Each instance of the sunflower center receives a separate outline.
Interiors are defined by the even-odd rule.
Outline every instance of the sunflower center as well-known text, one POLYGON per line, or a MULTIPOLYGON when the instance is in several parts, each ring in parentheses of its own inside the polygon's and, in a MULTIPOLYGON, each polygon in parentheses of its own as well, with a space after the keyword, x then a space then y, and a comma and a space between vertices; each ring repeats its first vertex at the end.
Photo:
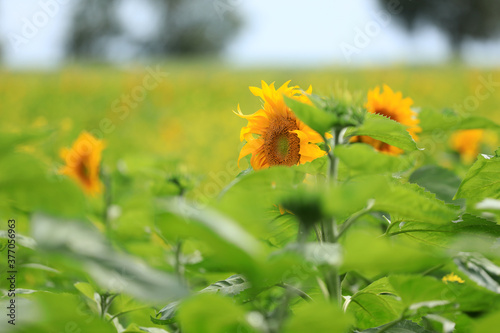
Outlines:
POLYGON ((287 136, 282 136, 277 139, 277 154, 282 157, 284 158, 285 157, 288 155, 289 147, 289 140, 287 136))
POLYGON ((377 114, 382 115, 388 118, 393 120, 398 121, 396 116, 384 108, 379 108, 381 109, 376 109, 375 112, 377 114))
POLYGON ((76 171, 80 179, 84 182, 88 183, 90 180, 90 171, 89 167, 88 167, 85 159, 82 159, 78 165, 76 169, 76 171))
POLYGON ((264 151, 267 161, 270 166, 277 165, 285 165, 290 166, 298 164, 300 157, 300 141, 298 135, 290 132, 298 129, 297 123, 294 118, 277 117, 271 121, 269 126, 266 132, 263 136, 264 140, 264 151))

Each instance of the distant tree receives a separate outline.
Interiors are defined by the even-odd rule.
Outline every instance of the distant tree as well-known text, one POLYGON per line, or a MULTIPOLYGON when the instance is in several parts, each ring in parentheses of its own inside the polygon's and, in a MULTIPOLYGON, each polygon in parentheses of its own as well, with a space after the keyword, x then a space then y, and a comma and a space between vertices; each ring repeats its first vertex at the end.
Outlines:
MULTIPOLYGON (((418 27, 419 23, 428 23, 437 27, 448 36, 454 55, 459 55, 464 40, 468 38, 483 40, 495 37, 500 31, 500 1, 494 0, 398 0, 402 7, 402 11, 398 14, 394 15, 398 21, 404 25, 404 27, 411 31, 418 27)), ((395 0, 378 0, 384 7, 394 3, 395 0)))
POLYGON ((126 31, 137 27, 126 26, 129 22, 120 22, 116 15, 121 0, 81 0, 79 5, 76 9, 68 45, 68 54, 76 56, 102 56, 106 53, 105 42, 111 38, 118 37, 135 47, 139 54, 159 56, 168 55, 193 55, 217 53, 222 50, 229 40, 238 30, 241 24, 241 20, 237 14, 237 3, 233 0, 146 0, 139 4, 152 6, 156 17, 152 17, 151 24, 155 26, 154 32, 139 38, 126 31))
POLYGON ((66 47, 67 54, 72 57, 79 58, 99 58, 103 56, 106 51, 106 44, 110 38, 118 36, 122 33, 116 14, 117 0, 82 0, 77 2, 76 8, 74 10, 72 22, 66 47))

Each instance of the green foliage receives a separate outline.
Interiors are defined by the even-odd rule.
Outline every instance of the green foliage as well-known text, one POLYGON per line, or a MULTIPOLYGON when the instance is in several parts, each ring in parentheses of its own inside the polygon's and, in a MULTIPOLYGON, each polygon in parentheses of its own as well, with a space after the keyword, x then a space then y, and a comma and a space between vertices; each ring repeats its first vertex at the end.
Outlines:
POLYGON ((455 195, 461 182, 460 178, 452 171, 438 166, 431 165, 422 167, 416 170, 410 175, 409 180, 411 183, 415 183, 429 191, 435 194, 437 198, 446 202, 447 203, 458 203, 453 201, 455 195))
POLYGON ((315 332, 321 333, 334 332, 345 332, 352 325, 353 321, 351 316, 347 315, 338 307, 330 303, 323 301, 304 304, 294 310, 294 315, 284 324, 283 332, 290 333, 297 333, 309 331, 313 328, 315 332))
POLYGON ((480 201, 487 198, 496 199, 500 199, 500 156, 490 156, 480 155, 477 160, 469 170, 461 183, 455 196, 456 199, 466 199, 470 210, 475 211, 474 205, 480 201))
POLYGON ((351 127, 346 131, 345 136, 349 137, 350 136, 365 135, 397 147, 407 151, 413 151, 418 149, 415 142, 407 131, 405 126, 382 115, 370 113, 367 113, 362 125, 358 127, 351 127))
MULTIPOLYGON (((163 121, 156 105, 170 90, 148 96, 134 121, 110 137, 100 169, 105 192, 89 197, 75 181, 58 173, 62 163, 57 156, 59 148, 70 146, 73 135, 43 128, 0 133, 0 211, 5 218, 16 218, 16 299, 19 309, 15 332, 159 332, 429 332, 486 332, 498 326, 500 297, 500 256, 498 252, 500 201, 498 156, 480 156, 471 169, 440 151, 419 150, 403 125, 379 115, 367 113, 352 95, 310 96, 313 106, 286 99, 298 118, 320 133, 335 132, 338 140, 318 144, 326 156, 293 167, 275 166, 262 170, 236 169, 237 144, 223 146, 219 143, 237 135, 238 123, 213 126, 214 113, 198 112, 213 104, 225 110, 227 106, 208 92, 202 75, 202 84, 181 99, 173 99, 191 111, 183 121, 203 124, 203 130, 185 127, 186 139, 174 135, 181 126, 163 121), (366 135, 406 150, 402 155, 387 155, 363 143, 349 143, 349 136, 366 135), (194 163, 190 149, 198 144, 203 152, 194 163), (168 127, 161 133, 148 134, 157 122, 168 127), (204 131, 217 126, 217 134, 204 131)), ((420 115, 423 145, 428 136, 440 133, 444 139, 455 130, 474 128, 497 130, 497 126, 478 115, 462 118, 449 111, 437 112, 424 108, 420 115)), ((0 231, 0 252, 7 255, 12 234, 4 224, 0 231)), ((74 121, 85 123, 84 111, 75 104, 74 121)), ((2 320, 1 332, 13 329, 2 320)), ((1 304, 5 310, 9 296, 2 297, 1 304)), ((8 270, 5 259, 0 264, 3 272, 8 270)))
POLYGON ((346 145, 342 145, 335 147, 334 153, 346 167, 347 171, 352 175, 357 175, 393 173, 400 172, 409 169, 412 165, 412 163, 408 156, 395 156, 379 153, 372 147, 366 144, 358 143, 359 144, 346 145))
POLYGON ((336 123, 336 119, 335 115, 327 112, 312 105, 302 103, 296 100, 291 98, 285 97, 286 104, 293 111, 295 115, 307 125, 317 132, 323 134, 329 131, 336 123))
POLYGON ((450 109, 445 109, 441 111, 427 108, 420 112, 419 117, 421 126, 424 132, 446 131, 450 131, 474 129, 483 129, 500 130, 500 126, 491 120, 485 117, 474 115, 463 116, 450 109))

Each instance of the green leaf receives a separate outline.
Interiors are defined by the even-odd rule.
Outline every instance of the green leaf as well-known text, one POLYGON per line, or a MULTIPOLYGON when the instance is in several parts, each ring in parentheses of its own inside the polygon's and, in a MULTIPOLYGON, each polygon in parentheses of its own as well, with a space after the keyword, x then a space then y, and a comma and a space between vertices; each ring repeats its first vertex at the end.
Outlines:
POLYGON ((386 277, 378 280, 361 290, 357 292, 347 300, 344 306, 348 313, 353 314, 356 319, 356 328, 365 329, 370 327, 382 325, 395 320, 399 318, 403 310, 403 306, 395 294, 394 290, 386 277))
POLYGON ((484 257, 480 254, 465 253, 465 252, 459 255, 455 260, 455 262, 461 271, 468 275, 468 277, 479 285, 500 295, 500 267, 484 257))
POLYGON ((373 272, 377 274, 391 272, 416 272, 428 269, 449 260, 447 255, 435 249, 425 249, 418 245, 405 239, 389 239, 386 237, 380 237, 380 234, 373 231, 373 235, 367 233, 367 229, 363 232, 359 230, 351 230, 346 236, 342 244, 344 248, 344 258, 341 267, 342 271, 352 271, 350 270, 373 272))
POLYGON ((500 157, 496 156, 492 157, 484 155, 480 155, 477 160, 468 171, 459 188, 455 196, 455 199, 463 198, 467 200, 468 207, 486 198, 500 199, 500 157))
POLYGON ((311 105, 302 103, 294 99, 284 96, 285 101, 287 105, 294 113, 297 117, 307 125, 317 132, 321 135, 324 135, 324 133, 329 132, 334 125, 336 121, 336 117, 332 114, 325 111, 317 108, 311 105))
POLYGON ((395 121, 378 114, 367 113, 364 121, 362 125, 358 127, 349 127, 345 134, 346 137, 351 136, 365 135, 397 147, 406 151, 413 151, 418 149, 416 144, 408 132, 405 126, 395 121))
POLYGON ((325 300, 308 303, 302 303, 301 306, 294 309, 294 314, 285 322, 283 330, 284 333, 294 333, 313 332, 318 333, 345 332, 349 329, 353 322, 351 314, 345 314, 341 309, 330 302, 323 301, 325 300))
MULTIPOLYGON (((6 316, 0 324, 0 331, 5 332, 33 332, 42 333, 65 332, 85 332, 116 333, 116 330, 111 323, 101 318, 96 313, 90 312, 82 301, 79 295, 64 293, 39 292, 41 291, 27 295, 23 295, 16 293, 16 315, 15 326, 8 324, 7 320, 11 320, 6 316)), ((6 298, 0 305, 4 310, 8 306, 6 298)))
MULTIPOLYGON (((201 290, 197 293, 211 293, 218 294, 226 296, 236 296, 251 287, 248 281, 241 275, 233 275, 226 279, 216 282, 201 290)), ((177 301, 171 303, 167 305, 158 312, 156 316, 153 320, 155 323, 168 324, 174 322, 176 313, 181 301, 177 301)))
POLYGON ((378 327, 367 329, 359 333, 376 333, 382 330, 387 333, 433 333, 433 331, 430 331, 409 320, 404 320, 394 325, 390 324, 383 325, 378 327), (385 327, 391 325, 389 329, 385 327))
POLYGON ((478 319, 473 325, 473 333, 479 333, 492 332, 499 327, 500 327, 500 310, 495 312, 487 315, 478 319))
POLYGON ((405 184, 391 183, 386 189, 382 189, 375 195, 375 203, 373 209, 376 210, 389 213, 393 221, 414 221, 439 224, 450 222, 457 218, 458 213, 455 209, 446 205, 443 201, 436 199, 434 194, 426 191, 422 188, 415 184, 405 184))
POLYGON ((378 152, 374 148, 369 145, 361 143, 354 143, 356 144, 342 145, 338 145, 334 150, 334 155, 339 158, 342 163, 346 165, 351 174, 369 174, 392 173, 408 169, 412 163, 406 156, 395 156, 378 152))
POLYGON ((393 275, 388 277, 389 282, 406 307, 411 307, 416 308, 421 304, 425 306, 433 306, 431 302, 436 301, 440 304, 447 304, 451 302, 447 299, 444 299, 445 292, 449 289, 447 285, 441 281, 429 276, 405 275, 393 275))
POLYGON ((500 129, 500 125, 496 124, 490 119, 479 116, 472 116, 464 117, 449 109, 439 111, 431 109, 424 109, 419 113, 420 125, 424 132, 443 131, 449 131, 473 129, 489 129, 496 130, 500 129))
POLYGON ((328 163, 328 156, 324 156, 319 158, 317 158, 310 162, 306 162, 306 163, 295 166, 293 166, 293 168, 301 172, 312 175, 325 174, 327 169, 328 163))
POLYGON ((7 204, 15 209, 31 213, 35 211, 66 217, 79 218, 85 216, 86 204, 86 200, 81 189, 71 180, 67 177, 49 173, 46 166, 38 159, 35 156, 21 152, 12 152, 12 153, 4 155, 0 161, 0 207, 7 204), (64 202, 63 206, 60 202, 64 202))
POLYGON ((33 237, 37 242, 40 250, 56 255, 65 260, 64 263, 76 271, 81 270, 93 278, 96 283, 103 289, 112 292, 124 292, 146 301, 163 301, 184 296, 187 292, 174 276, 152 268, 148 266, 138 259, 123 253, 115 251, 98 231, 82 222, 56 219, 45 215, 37 214, 32 218, 33 237))
POLYGON ((172 228, 179 227, 180 223, 187 228, 182 234, 176 234, 177 237, 191 237, 208 244, 208 250, 212 255, 212 266, 218 271, 222 270, 239 272, 250 276, 256 273, 255 263, 265 257, 262 245, 253 235, 247 232, 244 228, 231 218, 213 209, 196 207, 194 203, 188 202, 181 198, 158 200, 158 210, 173 214, 177 219, 173 226, 171 217, 157 222, 158 228, 165 234, 177 230, 172 228))
POLYGON ((50 135, 54 131, 47 129, 41 129, 39 130, 31 130, 23 132, 14 133, 10 133, 2 131, 0 134, 0 151, 3 153, 14 150, 20 145, 31 143, 32 141, 41 139, 50 135))
POLYGON ((92 286, 88 283, 80 282, 78 282, 74 284, 75 288, 78 290, 85 296, 92 301, 96 302, 95 301, 95 296, 96 292, 92 286))
POLYGON ((230 299, 214 294, 207 294, 199 294, 183 302, 179 308, 178 313, 178 319, 183 332, 188 333, 210 332, 215 333, 236 332, 240 331, 249 332, 255 332, 245 320, 245 312, 242 307, 236 304, 230 299))
POLYGON ((402 301, 408 309, 406 315, 422 316, 431 313, 436 313, 454 311, 475 312, 489 310, 492 304, 498 303, 500 296, 485 289, 479 288, 468 279, 463 283, 456 283, 452 282, 446 283, 430 276, 410 275, 394 275, 389 277, 389 281, 402 301))
POLYGON ((281 199, 287 194, 292 193, 296 184, 301 184, 304 178, 304 172, 290 167, 274 167, 263 170, 260 170, 240 177, 238 182, 213 204, 213 207, 226 216, 237 222, 247 232, 260 239, 267 239, 271 233, 277 232, 275 229, 276 225, 268 222, 279 214, 278 207, 281 199))
POLYGON ((448 203, 458 203, 452 199, 455 195, 461 182, 460 178, 452 171, 435 165, 430 165, 419 168, 410 175, 409 181, 418 185, 435 194, 437 198, 448 203))
POLYGON ((493 246, 500 234, 500 226, 493 222, 468 214, 464 214, 460 221, 456 221, 452 223, 440 224, 413 222, 405 222, 399 223, 398 227, 389 229, 388 236, 398 235, 401 237, 408 237, 409 239, 416 240, 428 245, 447 248, 452 248, 454 243, 460 238, 466 239, 470 242, 480 242, 485 246, 493 246))

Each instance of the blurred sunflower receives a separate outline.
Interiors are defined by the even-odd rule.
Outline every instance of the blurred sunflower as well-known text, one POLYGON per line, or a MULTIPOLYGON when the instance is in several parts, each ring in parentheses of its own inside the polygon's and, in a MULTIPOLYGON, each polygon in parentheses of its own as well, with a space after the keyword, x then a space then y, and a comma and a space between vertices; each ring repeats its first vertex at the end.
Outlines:
MULTIPOLYGON (((398 122, 406 126, 408 131, 414 140, 417 141, 418 139, 417 133, 421 132, 421 128, 418 126, 419 120, 416 118, 417 114, 410 108, 413 103, 412 98, 403 98, 401 91, 395 93, 388 85, 383 85, 383 90, 382 94, 379 87, 369 91, 367 101, 365 107, 369 113, 379 114, 398 122)), ((372 146, 377 150, 386 153, 394 155, 402 154, 404 150, 367 136, 356 136, 351 138, 351 142, 361 142, 366 143, 372 146)))
MULTIPOLYGON (((323 141, 322 137, 316 132, 299 120, 285 103, 283 95, 301 102, 311 104, 310 100, 298 86, 288 86, 290 80, 283 84, 280 88, 276 89, 273 83, 268 85, 262 80, 262 88, 250 87, 250 91, 256 96, 261 98, 263 102, 263 108, 250 115, 243 115, 238 104, 237 116, 248 120, 247 126, 243 127, 240 134, 240 140, 247 142, 239 154, 238 162, 247 155, 252 154, 250 162, 253 168, 257 170, 277 165, 284 165, 289 166, 306 163, 327 154, 315 144, 323 141)), ((305 93, 309 94, 313 91, 311 86, 305 93)))
POLYGON ((463 130, 455 132, 451 137, 450 141, 452 149, 458 152, 463 162, 468 163, 468 164, 473 162, 479 153, 480 144, 483 139, 484 131, 480 129, 474 129, 470 130, 463 130))
POLYGON ((443 276, 442 280, 446 285, 449 281, 450 282, 465 283, 463 282, 466 282, 457 275, 452 272, 453 273, 451 273, 447 275, 443 276))
POLYGON ((60 155, 65 162, 65 166, 60 169, 60 173, 68 176, 74 180, 89 194, 94 195, 101 192, 102 188, 102 184, 99 178, 99 171, 101 159, 101 153, 105 146, 103 141, 97 139, 87 132, 82 132, 70 149, 66 148, 61 149, 60 155))

